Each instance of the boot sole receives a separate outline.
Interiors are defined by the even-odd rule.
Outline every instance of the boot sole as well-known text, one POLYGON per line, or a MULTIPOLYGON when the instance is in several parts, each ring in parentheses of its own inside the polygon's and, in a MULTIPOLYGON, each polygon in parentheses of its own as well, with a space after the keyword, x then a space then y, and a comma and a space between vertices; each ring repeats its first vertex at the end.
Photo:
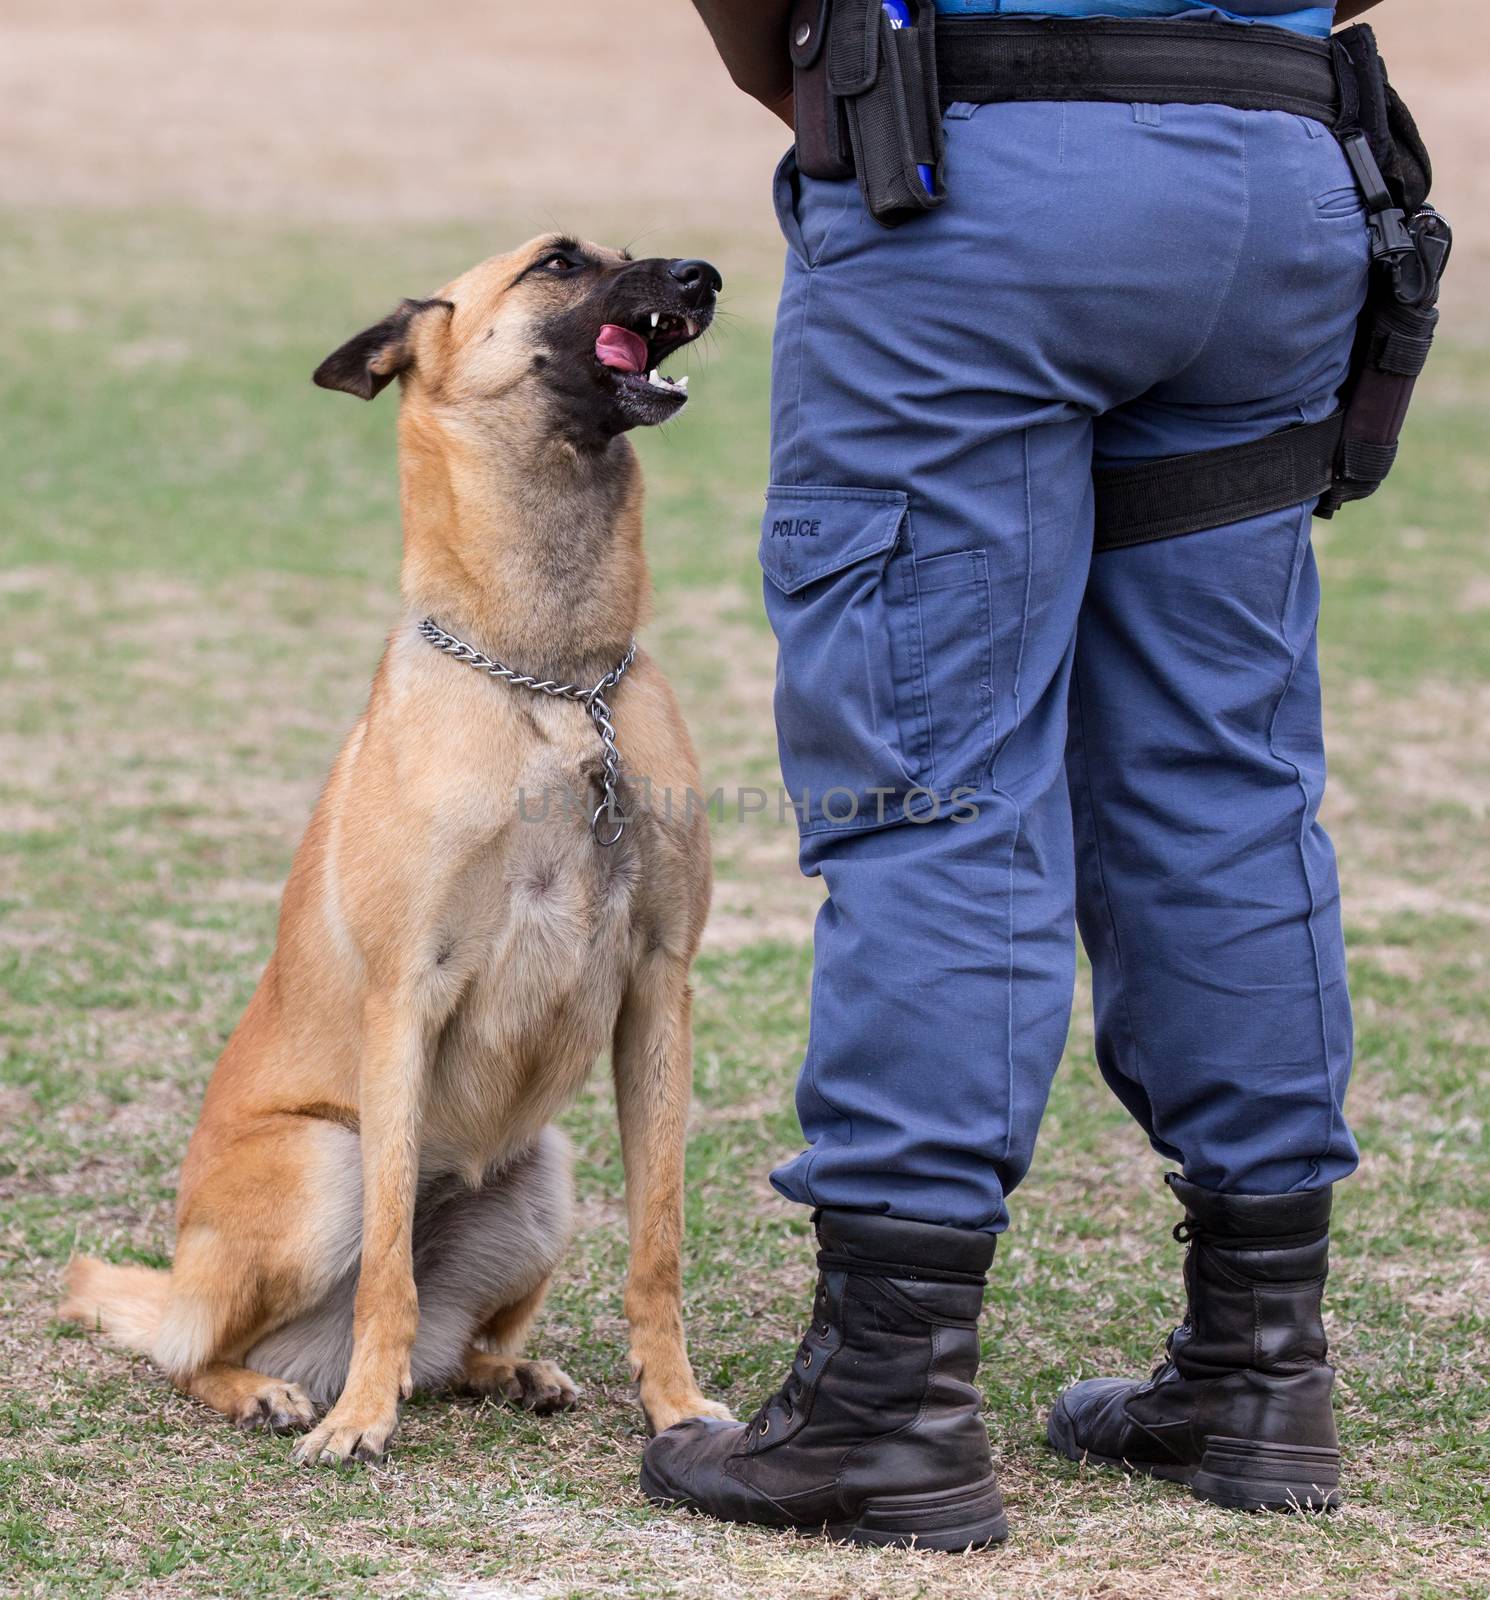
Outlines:
MULTIPOLYGON (((824 1535, 835 1540, 881 1547, 909 1547, 951 1553, 983 1548, 1005 1541, 1008 1534, 1007 1520, 995 1476, 991 1475, 963 1488, 915 1495, 879 1496, 866 1501, 853 1521, 831 1524, 787 1524, 798 1533, 824 1535)), ((641 1472, 641 1488, 651 1502, 662 1507, 685 1509, 701 1515, 716 1515, 696 1501, 669 1491, 653 1476, 644 1461, 641 1472)))
POLYGON ((1330 1448, 1279 1445, 1215 1435, 1205 1437, 1203 1454, 1198 1464, 1137 1462, 1097 1454, 1078 1445, 1069 1418, 1058 1409, 1052 1412, 1047 1425, 1047 1439, 1053 1451, 1074 1462, 1118 1469, 1130 1475, 1142 1475, 1184 1484, 1198 1497, 1227 1508, 1247 1511, 1328 1512, 1337 1509, 1345 1499, 1339 1487, 1340 1451, 1330 1448))

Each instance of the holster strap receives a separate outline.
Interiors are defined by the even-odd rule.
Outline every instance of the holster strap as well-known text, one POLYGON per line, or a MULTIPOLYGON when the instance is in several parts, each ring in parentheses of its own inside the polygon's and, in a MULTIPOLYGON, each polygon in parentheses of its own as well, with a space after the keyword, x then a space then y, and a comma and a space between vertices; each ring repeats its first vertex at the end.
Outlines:
POLYGON ((1300 425, 1239 445, 1093 470, 1096 508, 1095 550, 1101 552, 1198 532, 1300 505, 1322 495, 1332 483, 1345 415, 1340 409, 1318 423, 1300 425))

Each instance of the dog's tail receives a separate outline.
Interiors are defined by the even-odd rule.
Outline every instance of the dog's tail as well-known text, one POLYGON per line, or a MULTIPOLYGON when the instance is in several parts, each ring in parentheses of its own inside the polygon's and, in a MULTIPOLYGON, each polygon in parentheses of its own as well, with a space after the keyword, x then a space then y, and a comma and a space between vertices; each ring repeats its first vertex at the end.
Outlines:
POLYGON ((67 1292, 58 1312, 59 1317, 98 1330, 123 1347, 147 1355, 152 1354, 170 1294, 171 1272, 134 1265, 117 1265, 86 1257, 73 1257, 67 1269, 67 1292))

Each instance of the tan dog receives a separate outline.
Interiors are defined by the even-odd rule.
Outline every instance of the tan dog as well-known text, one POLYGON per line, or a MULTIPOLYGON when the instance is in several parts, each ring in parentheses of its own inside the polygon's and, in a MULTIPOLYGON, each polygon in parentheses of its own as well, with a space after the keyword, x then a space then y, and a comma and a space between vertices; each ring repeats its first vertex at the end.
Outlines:
POLYGON ((398 376, 405 618, 392 632, 364 714, 343 747, 291 869, 274 954, 213 1075, 181 1175, 176 1256, 170 1273, 77 1259, 63 1312, 152 1357, 180 1388, 242 1425, 308 1429, 318 1404, 336 1402, 296 1451, 303 1462, 379 1455, 412 1388, 458 1385, 553 1410, 572 1404, 578 1391, 552 1363, 517 1359, 569 1234, 568 1149, 550 1121, 576 1094, 607 1045, 613 1053, 632 1247, 625 1302, 642 1405, 658 1431, 692 1414, 728 1415, 698 1392, 685 1349, 680 1302, 683 1154, 691 1071, 689 975, 711 890, 706 822, 699 807, 640 805, 640 795, 696 795, 696 761, 671 688, 643 653, 606 692, 623 758, 621 839, 605 847, 620 817, 604 809, 604 748, 587 705, 495 679, 436 649, 417 629, 423 617, 516 671, 586 688, 623 661, 648 604, 639 469, 624 431, 674 415, 687 395, 654 368, 709 323, 720 278, 705 262, 646 261, 551 236, 474 268, 429 301, 413 301, 330 356, 315 381, 370 399, 398 376))

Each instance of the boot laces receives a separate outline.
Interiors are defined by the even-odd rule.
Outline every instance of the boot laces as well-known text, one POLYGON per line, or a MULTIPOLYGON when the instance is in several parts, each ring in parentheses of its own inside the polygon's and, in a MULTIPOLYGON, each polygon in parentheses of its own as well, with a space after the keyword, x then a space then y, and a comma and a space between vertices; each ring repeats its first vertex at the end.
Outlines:
MULTIPOLYGON (((1191 1316, 1189 1304, 1181 1323, 1171 1331, 1164 1341, 1163 1354, 1151 1370, 1146 1387, 1150 1387, 1157 1383, 1174 1364, 1174 1346, 1180 1335, 1191 1332, 1191 1316)), ((1203 1241, 1203 1232, 1198 1221, 1188 1215, 1181 1221, 1173 1226, 1172 1235, 1176 1242, 1187 1245, 1203 1241)), ((1189 1284, 1187 1275, 1187 1302, 1189 1284)))
POLYGON ((781 1387, 763 1403, 747 1424, 747 1433, 753 1431, 760 1437, 768 1436, 770 1428, 770 1411, 779 1404, 783 1413, 783 1421, 789 1424, 793 1418, 802 1391, 803 1381, 799 1369, 811 1370, 814 1359, 812 1343, 814 1335, 824 1339, 832 1329, 828 1319, 815 1308, 811 1326, 800 1342, 789 1373, 781 1387))

